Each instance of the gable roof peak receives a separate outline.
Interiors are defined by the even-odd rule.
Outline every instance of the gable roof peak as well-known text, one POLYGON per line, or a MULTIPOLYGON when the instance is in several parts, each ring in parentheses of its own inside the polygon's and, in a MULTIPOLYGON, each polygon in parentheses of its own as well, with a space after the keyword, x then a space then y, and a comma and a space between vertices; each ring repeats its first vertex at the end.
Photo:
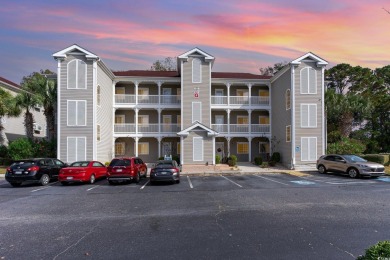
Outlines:
POLYGON ((294 60, 290 62, 290 64, 297 65, 301 64, 301 63, 303 60, 308 58, 313 60, 315 61, 317 66, 320 67, 322 67, 328 65, 328 63, 327 61, 323 59, 311 52, 309 52, 305 54, 294 60))
POLYGON ((83 48, 76 44, 74 44, 62 50, 57 52, 52 55, 55 59, 62 58, 66 58, 68 54, 75 51, 85 54, 85 55, 87 59, 94 59, 99 60, 99 57, 95 54, 83 48))

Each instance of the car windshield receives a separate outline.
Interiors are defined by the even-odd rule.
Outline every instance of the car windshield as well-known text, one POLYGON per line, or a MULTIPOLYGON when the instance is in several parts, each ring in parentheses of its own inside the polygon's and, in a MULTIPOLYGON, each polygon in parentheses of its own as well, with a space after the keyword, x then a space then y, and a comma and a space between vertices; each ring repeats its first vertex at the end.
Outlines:
POLYGON ((88 166, 89 162, 87 161, 82 161, 78 162, 75 162, 70 165, 70 167, 84 167, 88 166))
POLYGON ((354 155, 343 155, 344 158, 349 162, 355 163, 356 162, 366 162, 368 161, 358 156, 354 155))
POLYGON ((109 166, 113 167, 116 166, 127 166, 131 165, 130 160, 129 160, 116 159, 112 160, 109 166))
POLYGON ((172 162, 159 162, 157 163, 156 163, 155 167, 158 168, 170 168, 174 167, 172 162))

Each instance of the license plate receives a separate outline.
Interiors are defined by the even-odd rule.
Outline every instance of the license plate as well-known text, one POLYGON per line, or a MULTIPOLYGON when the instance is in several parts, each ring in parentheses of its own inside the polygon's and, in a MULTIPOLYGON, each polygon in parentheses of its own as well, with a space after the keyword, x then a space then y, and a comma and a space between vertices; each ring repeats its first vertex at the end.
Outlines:
POLYGON ((16 171, 13 173, 18 174, 22 174, 22 171, 16 171))
POLYGON ((67 180, 72 180, 74 178, 72 177, 67 177, 67 180))
POLYGON ((162 175, 166 175, 168 173, 166 172, 161 172, 162 175))
POLYGON ((122 169, 117 169, 116 172, 122 172, 122 169))

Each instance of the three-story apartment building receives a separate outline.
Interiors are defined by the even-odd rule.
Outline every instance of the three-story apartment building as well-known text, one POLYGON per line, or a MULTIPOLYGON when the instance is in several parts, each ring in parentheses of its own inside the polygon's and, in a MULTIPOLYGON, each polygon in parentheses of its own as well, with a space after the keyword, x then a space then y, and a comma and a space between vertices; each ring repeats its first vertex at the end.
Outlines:
POLYGON ((239 161, 253 161, 255 157, 269 158, 271 152, 281 152, 283 164, 291 168, 316 162, 317 156, 324 153, 325 146, 324 95, 324 67, 328 63, 312 53, 308 53, 291 62, 273 77, 244 73, 212 72, 215 58, 202 50, 195 48, 177 57, 178 71, 153 71, 137 70, 112 72, 102 61, 99 56, 77 45, 73 45, 52 55, 58 62, 57 78, 58 84, 58 158, 68 162, 87 159, 99 160, 105 162, 119 156, 139 156, 149 163, 164 155, 179 156, 182 164, 215 164, 216 154, 222 158, 231 155, 236 155, 239 161))

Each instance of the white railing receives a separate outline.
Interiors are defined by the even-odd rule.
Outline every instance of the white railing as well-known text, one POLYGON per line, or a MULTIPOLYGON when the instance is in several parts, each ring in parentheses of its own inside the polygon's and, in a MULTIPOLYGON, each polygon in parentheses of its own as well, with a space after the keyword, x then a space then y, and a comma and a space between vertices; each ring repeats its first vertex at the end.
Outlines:
POLYGON ((119 94, 115 94, 115 103, 118 104, 135 104, 135 95, 119 94))
POLYGON ((249 133, 249 125, 239 124, 230 124, 230 132, 233 133, 249 133))
POLYGON ((180 104, 181 102, 181 96, 177 95, 162 95, 161 97, 160 95, 160 100, 161 104, 180 104))
POLYGON ((211 104, 216 105, 227 105, 227 96, 211 96, 211 104))
POLYGON ((117 133, 135 133, 135 124, 115 124, 114 127, 114 132, 117 133))
POLYGON ((141 133, 158 133, 159 131, 159 124, 149 124, 141 125, 143 124, 139 125, 138 126, 138 132, 141 133))
POLYGON ((259 125, 251 125, 251 129, 252 133, 270 133, 270 124, 263 124, 259 125))
POLYGON ((254 105, 269 105, 269 97, 267 96, 253 96, 255 97, 251 97, 251 104, 254 105))
POLYGON ((230 99, 230 104, 233 105, 249 105, 249 97, 247 96, 231 96, 230 99))
MULTIPOLYGON (((160 124, 162 125, 156 124, 139 124, 137 128, 138 128, 138 133, 158 133, 162 132, 167 133, 175 133, 180 132, 180 125, 174 124, 160 124)), ((114 132, 117 133, 134 133, 136 132, 136 128, 135 124, 115 124, 114 127, 114 132)))
MULTIPOLYGON (((160 95, 162 96, 156 95, 138 95, 138 104, 151 104, 155 105, 159 104, 159 100, 160 98, 161 103, 166 105, 169 104, 180 104, 181 102, 181 97, 178 95, 160 95)), ((136 95, 120 94, 115 94, 115 103, 118 104, 135 104, 136 102, 136 95)))
POLYGON ((180 132, 181 128, 180 129, 180 125, 174 124, 161 124, 160 131, 161 132, 167 133, 171 133, 173 132, 175 133, 180 132))
POLYGON ((214 130, 220 133, 228 133, 228 125, 226 124, 213 124, 212 123, 211 128, 214 130))
POLYGON ((141 104, 158 104, 158 100, 159 96, 157 95, 139 95, 138 98, 138 103, 141 104))

